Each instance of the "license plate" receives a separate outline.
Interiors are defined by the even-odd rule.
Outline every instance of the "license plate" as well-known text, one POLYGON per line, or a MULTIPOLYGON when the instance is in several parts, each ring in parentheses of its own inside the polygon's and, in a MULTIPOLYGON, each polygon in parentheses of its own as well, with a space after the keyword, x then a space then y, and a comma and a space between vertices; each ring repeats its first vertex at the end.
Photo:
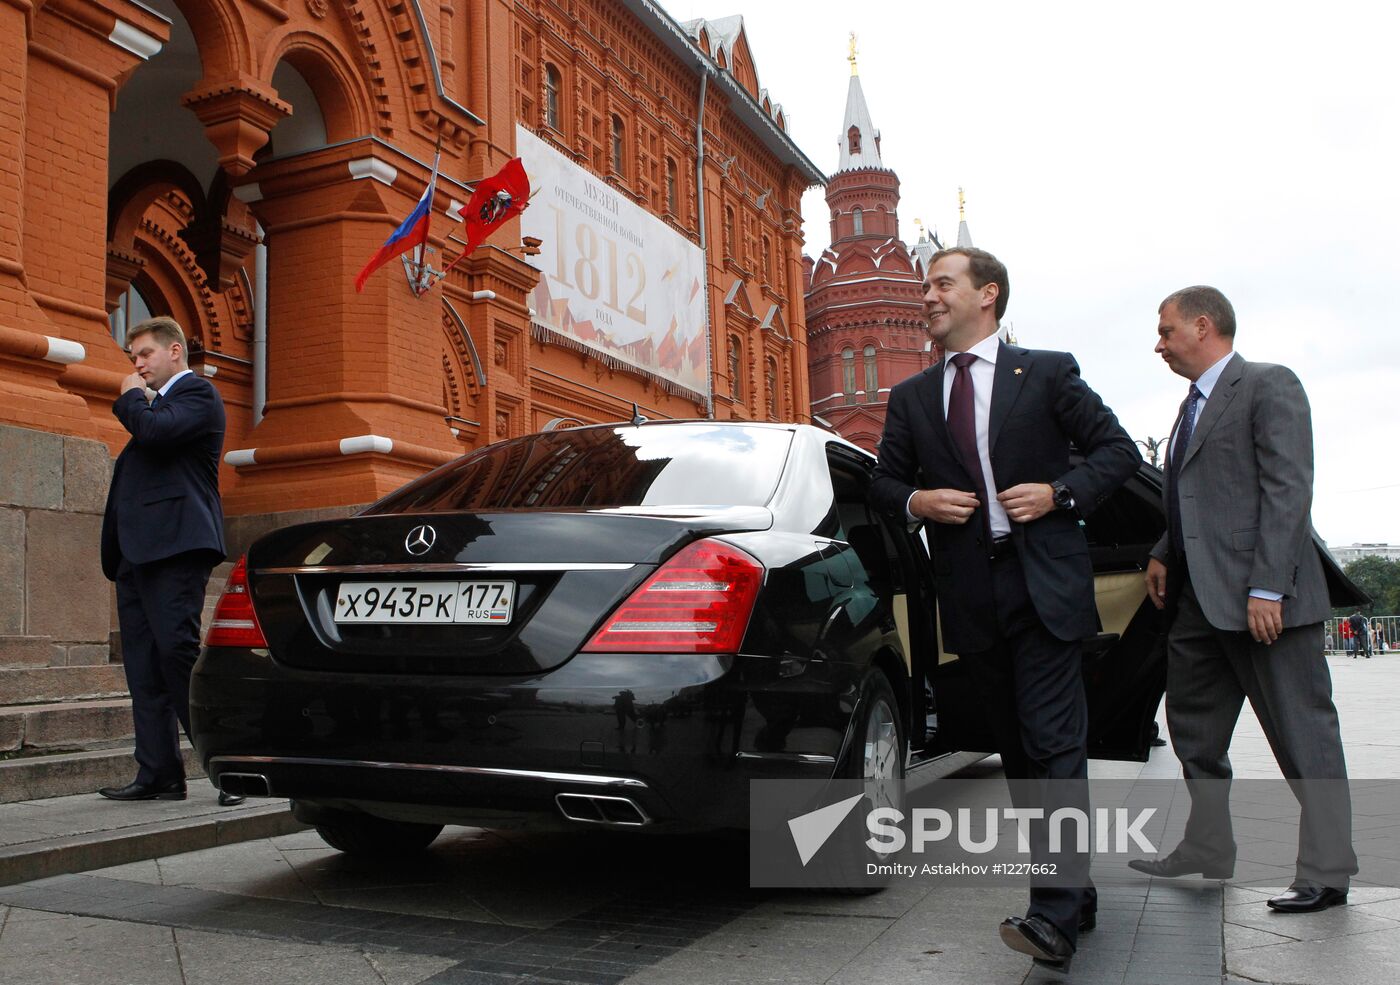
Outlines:
POLYGON ((333 619, 339 624, 396 624, 405 623, 480 624, 508 624, 511 619, 515 588, 514 581, 410 582, 346 582, 339 585, 333 619))

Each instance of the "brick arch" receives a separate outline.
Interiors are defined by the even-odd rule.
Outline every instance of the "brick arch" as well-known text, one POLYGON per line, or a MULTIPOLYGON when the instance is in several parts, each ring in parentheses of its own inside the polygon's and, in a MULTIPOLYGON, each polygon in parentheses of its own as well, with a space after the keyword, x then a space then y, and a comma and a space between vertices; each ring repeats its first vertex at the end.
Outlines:
POLYGON ((356 66, 356 59, 325 36, 298 29, 292 29, 270 37, 268 51, 260 76, 269 82, 279 63, 286 61, 303 77, 315 96, 325 123, 327 140, 332 143, 364 135, 372 130, 371 94, 365 88, 362 70, 356 66))
POLYGON ((253 71, 252 46, 242 4, 237 0, 171 0, 188 23, 195 39, 205 78, 210 79, 232 76, 253 71))
POLYGON ((178 162, 167 160, 155 160, 146 162, 131 169, 113 185, 108 197, 108 216, 107 229, 109 245, 124 250, 132 248, 143 217, 150 205, 159 197, 176 188, 183 193, 196 214, 205 206, 205 193, 200 181, 188 168, 178 162))
POLYGON ((231 327, 245 339, 251 331, 251 301, 238 286, 219 295, 213 291, 191 248, 180 235, 196 214, 196 207, 183 186, 158 179, 128 197, 123 221, 134 214, 134 225, 127 254, 137 261, 125 283, 136 284, 160 312, 177 318, 188 336, 206 350, 221 351, 225 346, 227 330, 231 327))

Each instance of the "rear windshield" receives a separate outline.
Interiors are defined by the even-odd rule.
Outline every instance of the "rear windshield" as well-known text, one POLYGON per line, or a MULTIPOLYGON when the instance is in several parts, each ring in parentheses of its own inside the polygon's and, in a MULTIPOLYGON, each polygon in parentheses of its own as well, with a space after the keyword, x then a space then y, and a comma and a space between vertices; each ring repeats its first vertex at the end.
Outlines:
POLYGON ((539 434, 491 445, 431 473, 366 509, 366 514, 524 509, 597 508, 652 506, 763 506, 771 498, 784 464, 793 432, 783 429, 700 423, 568 430, 539 434))

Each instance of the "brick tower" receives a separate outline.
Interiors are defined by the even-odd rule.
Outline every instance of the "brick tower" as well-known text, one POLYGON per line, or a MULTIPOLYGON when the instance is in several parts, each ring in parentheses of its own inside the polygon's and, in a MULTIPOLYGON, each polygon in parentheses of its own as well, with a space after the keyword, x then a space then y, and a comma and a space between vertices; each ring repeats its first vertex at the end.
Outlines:
POLYGON ((826 198, 830 211, 830 246, 815 259, 804 257, 807 276, 808 363, 813 414, 849 440, 873 452, 881 434, 890 386, 930 365, 934 354, 928 348, 920 271, 898 232, 899 178, 881 162, 880 133, 873 124, 856 67, 854 35, 849 56, 851 70, 836 172, 829 179, 826 198))

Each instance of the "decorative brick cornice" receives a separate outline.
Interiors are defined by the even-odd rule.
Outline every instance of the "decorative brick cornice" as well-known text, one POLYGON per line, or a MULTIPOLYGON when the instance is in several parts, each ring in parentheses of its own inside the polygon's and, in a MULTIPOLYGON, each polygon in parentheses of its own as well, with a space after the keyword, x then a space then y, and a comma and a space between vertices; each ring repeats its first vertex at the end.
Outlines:
POLYGON ((182 104, 194 112, 204 126, 208 137, 218 150, 220 164, 231 175, 240 177, 254 167, 253 154, 267 142, 271 129, 292 112, 291 105, 276 97, 273 91, 254 80, 241 78, 236 80, 222 80, 195 89, 183 97, 182 104))

